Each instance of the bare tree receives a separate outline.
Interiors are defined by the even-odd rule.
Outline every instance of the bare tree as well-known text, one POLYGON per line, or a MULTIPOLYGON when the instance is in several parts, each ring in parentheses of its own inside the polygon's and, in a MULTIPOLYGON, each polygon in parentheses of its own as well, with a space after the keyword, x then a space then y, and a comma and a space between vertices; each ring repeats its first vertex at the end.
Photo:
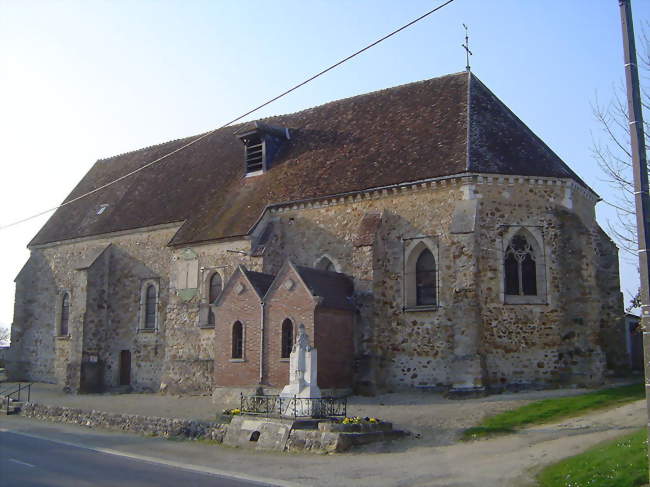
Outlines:
MULTIPOLYGON (((624 85, 622 84, 613 90, 613 96, 607 104, 601 104, 597 99, 593 106, 593 112, 601 128, 603 140, 594 138, 592 152, 604 175, 604 179, 615 191, 615 196, 605 202, 616 209, 616 221, 608 223, 610 231, 616 241, 629 257, 636 259, 638 246, 637 241, 632 163, 628 117, 627 97, 624 85)), ((638 61, 642 87, 641 91, 642 103, 644 110, 650 107, 650 93, 644 88, 650 76, 650 40, 647 34, 649 25, 645 25, 640 43, 641 47, 638 61)), ((646 134, 650 134, 650 126, 648 117, 644 117, 644 129, 646 134)))
MULTIPOLYGON (((602 139, 593 138, 592 153, 602 171, 605 181, 615 190, 614 196, 604 202, 616 210, 616 221, 608 221, 608 227, 614 239, 624 251, 624 257, 637 264, 638 243, 636 223, 634 190, 628 116, 627 96, 625 87, 622 83, 613 90, 613 95, 607 104, 601 104, 597 98, 592 109, 600 126, 602 139)), ((650 107, 650 93, 644 87, 650 78, 650 39, 648 35, 650 23, 645 23, 641 37, 638 58, 641 87, 641 99, 644 111, 650 107)), ((640 306, 640 297, 638 289, 627 310, 640 306)), ((647 143, 650 132, 650 120, 644 116, 644 128, 647 143)), ((646 143, 646 152, 650 148, 646 143)))
POLYGON ((10 329, 4 325, 0 325, 0 346, 8 346, 10 342, 10 329))

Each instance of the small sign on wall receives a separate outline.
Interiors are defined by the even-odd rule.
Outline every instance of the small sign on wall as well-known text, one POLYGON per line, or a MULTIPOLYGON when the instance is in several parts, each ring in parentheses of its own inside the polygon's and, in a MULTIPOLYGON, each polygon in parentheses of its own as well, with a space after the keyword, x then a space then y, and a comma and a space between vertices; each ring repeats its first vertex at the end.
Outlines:
POLYGON ((180 254, 174 265, 174 283, 177 291, 188 289, 196 289, 198 286, 198 282, 199 268, 197 254, 190 249, 185 249, 180 254))

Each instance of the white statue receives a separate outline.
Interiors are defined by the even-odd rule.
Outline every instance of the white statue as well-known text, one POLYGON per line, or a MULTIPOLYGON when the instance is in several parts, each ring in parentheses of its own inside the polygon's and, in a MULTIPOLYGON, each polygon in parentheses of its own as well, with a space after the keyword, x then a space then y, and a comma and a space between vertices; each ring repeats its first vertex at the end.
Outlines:
POLYGON ((296 340, 290 355, 289 384, 284 387, 280 395, 282 402, 282 414, 288 416, 311 416, 314 412, 314 403, 308 401, 292 400, 309 398, 314 399, 321 398, 321 392, 317 384, 317 351, 309 345, 309 338, 305 331, 304 325, 300 324, 296 340))

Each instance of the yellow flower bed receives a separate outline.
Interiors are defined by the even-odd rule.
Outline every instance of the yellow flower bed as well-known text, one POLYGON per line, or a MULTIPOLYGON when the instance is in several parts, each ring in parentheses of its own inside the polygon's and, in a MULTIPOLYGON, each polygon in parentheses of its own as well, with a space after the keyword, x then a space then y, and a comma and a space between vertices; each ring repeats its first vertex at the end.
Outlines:
POLYGON ((373 417, 372 418, 368 417, 363 418, 356 416, 354 417, 348 417, 344 418, 341 422, 343 424, 358 424, 367 423, 374 424, 379 423, 382 421, 377 418, 373 417))

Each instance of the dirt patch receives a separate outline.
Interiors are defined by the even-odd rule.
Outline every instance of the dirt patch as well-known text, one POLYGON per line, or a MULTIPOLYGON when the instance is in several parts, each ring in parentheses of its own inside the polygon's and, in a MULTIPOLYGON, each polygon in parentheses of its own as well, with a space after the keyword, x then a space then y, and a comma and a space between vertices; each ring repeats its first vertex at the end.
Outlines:
POLYGON ((380 395, 371 398, 351 397, 348 404, 348 415, 366 417, 375 416, 393 423, 396 428, 407 430, 417 437, 419 445, 439 446, 452 444, 459 440, 463 430, 480 423, 485 417, 493 415, 522 406, 536 400, 581 394, 589 391, 585 389, 566 389, 497 394, 475 399, 455 400, 446 399, 441 394, 428 392, 404 392, 380 395))

